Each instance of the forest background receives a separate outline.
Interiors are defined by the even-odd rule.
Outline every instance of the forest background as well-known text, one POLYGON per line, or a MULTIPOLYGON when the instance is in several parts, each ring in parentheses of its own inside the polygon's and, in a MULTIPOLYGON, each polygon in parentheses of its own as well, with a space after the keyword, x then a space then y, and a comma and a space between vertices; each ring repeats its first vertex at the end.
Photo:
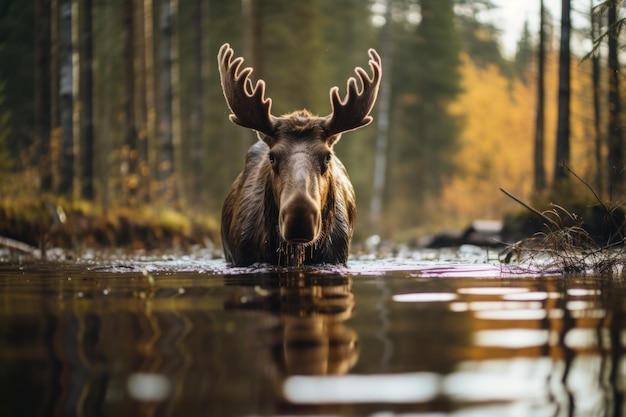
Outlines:
POLYGON ((618 200, 624 197, 612 181, 610 133, 621 135, 621 123, 611 125, 609 98, 613 81, 605 47, 601 44, 591 59, 582 60, 596 38, 609 27, 604 13, 591 13, 600 2, 580 0, 562 1, 583 25, 571 29, 569 43, 590 46, 568 51, 567 158, 557 154, 559 96, 564 82, 559 68, 563 23, 544 10, 541 36, 524 28, 513 57, 502 56, 498 29, 483 16, 497 6, 488 0, 312 0, 305 2, 278 0, 101 0, 0 0, 0 199, 4 207, 19 206, 21 201, 50 199, 104 213, 120 210, 179 213, 184 217, 212 219, 216 226, 226 191, 242 167, 244 155, 256 136, 228 121, 229 112, 222 95, 216 63, 217 49, 227 41, 254 71, 253 79, 265 79, 275 115, 304 107, 322 116, 330 112, 328 90, 336 85, 343 91, 356 66, 367 66, 367 49, 374 46, 383 57, 384 78, 371 127, 346 134, 335 149, 349 171, 358 199, 357 240, 376 232, 387 238, 408 239, 445 228, 461 228, 476 219, 500 219, 518 205, 497 190, 501 187, 528 201, 580 195, 582 191, 558 186, 561 161, 592 184, 602 197, 618 200), (542 126, 537 125, 539 81, 544 87, 542 126))

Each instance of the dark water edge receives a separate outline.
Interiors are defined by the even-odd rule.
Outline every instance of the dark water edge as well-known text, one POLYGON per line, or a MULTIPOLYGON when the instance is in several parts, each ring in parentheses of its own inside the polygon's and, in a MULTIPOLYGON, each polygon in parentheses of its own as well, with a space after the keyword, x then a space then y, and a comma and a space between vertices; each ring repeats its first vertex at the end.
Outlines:
POLYGON ((626 371, 624 364, 626 285, 622 279, 588 275, 544 275, 501 266, 485 253, 462 251, 433 251, 392 258, 353 258, 348 267, 281 269, 268 267, 228 268, 223 260, 207 260, 199 256, 147 257, 121 260, 89 258, 70 262, 9 261, 0 265, 0 416, 249 416, 264 415, 467 416, 615 416, 623 414, 626 371))

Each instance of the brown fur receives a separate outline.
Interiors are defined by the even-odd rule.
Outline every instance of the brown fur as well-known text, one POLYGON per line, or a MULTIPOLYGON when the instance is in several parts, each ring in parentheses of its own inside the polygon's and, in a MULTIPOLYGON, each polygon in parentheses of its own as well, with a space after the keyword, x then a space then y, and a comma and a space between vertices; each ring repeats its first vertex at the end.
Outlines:
POLYGON ((325 117, 315 116, 303 109, 280 117, 271 116, 271 100, 264 97, 265 84, 259 80, 254 87, 248 76, 253 71, 249 68, 240 69, 243 59, 233 59, 233 50, 225 43, 218 55, 220 74, 225 97, 233 113, 230 117, 234 123, 257 130, 260 140, 248 149, 243 170, 231 186, 222 210, 222 241, 227 262, 235 266, 245 266, 257 263, 291 266, 306 264, 343 264, 347 262, 356 211, 355 194, 344 166, 334 154, 333 147, 343 132, 359 128, 371 122, 370 112, 375 100, 381 74, 380 59, 374 50, 370 50, 370 65, 374 74, 371 80, 361 68, 355 69, 364 88, 359 93, 354 77, 348 81, 348 96, 342 101, 335 86, 331 91, 332 113, 325 117))

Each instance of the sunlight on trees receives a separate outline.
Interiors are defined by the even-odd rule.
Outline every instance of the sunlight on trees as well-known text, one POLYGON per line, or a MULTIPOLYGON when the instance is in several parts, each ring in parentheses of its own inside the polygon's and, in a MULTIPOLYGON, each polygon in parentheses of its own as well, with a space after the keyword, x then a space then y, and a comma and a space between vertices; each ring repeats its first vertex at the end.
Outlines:
MULTIPOLYGON (((501 186, 523 199, 549 198, 555 172, 557 117, 559 19, 546 15, 544 158, 546 190, 538 193, 533 182, 533 151, 537 103, 537 36, 528 24, 520 35, 516 57, 509 60, 501 55, 497 28, 482 17, 495 6, 486 0, 314 0, 303 2, 249 0, 242 2, 172 0, 127 2, 94 2, 87 0, 0 0, 0 151, 0 169, 7 180, 1 185, 2 199, 41 198, 42 190, 70 200, 84 198, 99 207, 173 208, 218 219, 225 192, 241 168, 246 150, 256 138, 229 123, 215 64, 217 48, 228 41, 255 69, 252 79, 264 78, 277 115, 304 107, 323 116, 331 109, 327 91, 336 84, 343 92, 355 66, 362 66, 369 46, 383 52, 383 36, 388 38, 388 66, 383 62, 385 82, 389 82, 388 139, 380 155, 376 155, 377 117, 371 127, 350 134, 336 147, 356 189, 359 206, 357 237, 371 233, 369 200, 374 196, 375 223, 390 236, 464 225, 477 218, 500 218, 516 205, 498 191, 501 186), (385 172, 375 174, 384 180, 373 193, 375 158, 384 159, 385 172), (52 24, 33 27, 36 18, 52 24)), ((605 162, 616 153, 607 148, 609 129, 621 145, 623 116, 617 114, 609 127, 609 95, 606 44, 611 34, 604 14, 614 0, 597 5, 597 63, 570 55, 570 168, 593 184, 609 184, 610 171, 605 162), (599 67, 598 118, 593 109, 593 66, 599 67)), ((572 42, 590 44, 591 18, 582 12, 591 5, 572 1, 573 24, 586 19, 590 27, 573 27, 572 42)), ((616 24, 623 26, 623 7, 617 6, 616 24)), ((626 90, 622 81, 613 98, 623 97, 626 90)))

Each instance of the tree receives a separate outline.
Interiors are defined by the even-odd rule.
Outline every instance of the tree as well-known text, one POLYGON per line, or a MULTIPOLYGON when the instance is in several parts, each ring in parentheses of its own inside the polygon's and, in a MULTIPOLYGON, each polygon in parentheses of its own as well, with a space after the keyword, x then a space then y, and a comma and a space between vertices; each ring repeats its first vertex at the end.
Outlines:
POLYGON ((539 41, 537 53, 537 72, 537 98, 535 126, 534 151, 534 166, 533 175, 535 192, 540 193, 546 188, 546 179, 544 155, 545 147, 545 140, 544 136, 545 130, 545 63, 546 56, 545 51, 545 10, 543 0, 540 0, 540 13, 539 36, 539 41))
POLYGON ((74 148, 73 125, 73 68, 72 57, 73 53, 72 34, 72 0, 61 0, 60 9, 60 27, 61 37, 60 56, 60 90, 61 138, 59 164, 59 180, 57 184, 57 193, 68 197, 72 195, 73 182, 74 178, 74 148))
MULTIPOLYGON (((157 124, 156 91, 155 76, 156 70, 155 66, 154 43, 155 37, 153 21, 154 15, 154 5, 152 0, 144 0, 143 7, 143 39, 144 49, 142 52, 145 69, 145 76, 142 85, 145 90, 145 141, 143 141, 142 152, 144 156, 145 167, 142 171, 158 176, 156 148, 158 147, 157 140, 157 124), (151 151, 150 146, 156 149, 151 151)), ((145 185, 147 189, 143 200, 147 202, 153 197, 154 192, 150 178, 145 185)))
MULTIPOLYGON (((599 51, 591 55, 592 65, 593 104, 594 114, 595 155, 596 171, 595 186, 598 193, 602 195, 604 188, 603 173, 602 138, 600 124, 601 119, 600 98, 600 57, 599 51)), ((593 42, 599 36, 600 17, 594 13, 593 0, 590 0, 591 32, 590 34, 593 42)))
POLYGON ((189 191, 188 195, 197 206, 200 202, 199 199, 202 194, 202 166, 203 108, 203 95, 204 91, 203 76, 203 66, 204 62, 203 55, 204 48, 203 37, 203 25, 202 0, 195 0, 194 5, 194 16, 193 20, 194 28, 194 44, 195 50, 193 68, 193 83, 192 96, 193 106, 191 110, 190 123, 190 138, 191 136, 190 152, 191 172, 189 173, 190 183, 189 191))
MULTIPOLYGON (((619 85, 619 71, 618 44, 617 33, 613 32, 608 38, 608 95, 609 106, 608 125, 608 146, 609 194, 615 198, 620 198, 624 190, 624 156, 622 132, 620 120, 621 110, 621 105, 619 85)), ((617 13, 617 5, 611 4, 608 10, 608 21, 609 29, 617 27, 618 18, 617 13)))
MULTIPOLYGON (((10 124, 11 114, 8 110, 4 112, 0 113, 0 172, 5 172, 12 168, 13 162, 8 147, 8 138, 11 128, 10 124)), ((4 104, 5 98, 5 82, 0 82, 0 107, 4 104)))
MULTIPOLYGON (((380 233, 380 218, 382 214, 383 201, 384 197, 384 187, 386 183, 387 163, 387 153, 390 115, 391 82, 389 77, 382 77, 378 100, 377 138, 374 165, 372 196, 370 206, 370 221, 373 232, 380 233)), ((385 25, 382 31, 382 54, 381 58, 385 66, 385 72, 391 68, 391 56, 392 6, 393 8, 392 0, 387 0, 386 4, 385 25)))
POLYGON ((94 137, 93 114, 93 44, 92 21, 92 0, 82 0, 82 5, 80 21, 81 21, 80 68, 80 99, 82 107, 81 125, 80 163, 81 161, 80 194, 81 198, 91 201, 94 197, 94 137))
MULTIPOLYGON (((519 77, 524 81, 526 81, 526 72, 532 60, 533 48, 531 36, 528 24, 528 20, 525 20, 523 30, 521 36, 517 44, 517 49, 514 62, 517 75, 519 77)), ((541 0, 540 13, 540 21, 543 21, 543 3, 541 0)), ((541 42, 541 38, 543 34, 542 24, 540 22, 540 44, 541 42)))
POLYGON ((554 182, 555 187, 560 182, 566 178, 567 173, 563 166, 569 164, 570 156, 570 90, 571 74, 570 61, 571 57, 570 48, 570 34, 571 30, 570 11, 571 7, 570 0, 562 0, 561 5, 561 21, 559 63, 558 113, 557 124, 554 182))
POLYGON ((124 143, 125 145, 123 155, 125 159, 125 164, 128 168, 123 179, 124 189, 128 202, 133 206, 136 202, 137 188, 139 184, 138 175, 138 160, 139 156, 135 109, 135 70, 134 66, 135 58, 135 48, 134 41, 135 37, 134 24, 134 2, 128 1, 123 2, 122 20, 123 40, 122 50, 124 74, 123 75, 125 91, 123 98, 124 130, 124 143))
POLYGON ((47 193, 52 190, 52 177, 50 145, 51 123, 50 109, 51 105, 50 73, 50 53, 51 49, 50 40, 50 31, 51 11, 50 0, 37 0, 35 18, 36 43, 35 48, 36 52, 35 101, 35 115, 36 125, 35 132, 38 149, 40 180, 40 190, 47 193))
POLYGON ((415 225, 425 209, 424 199, 437 197, 445 178, 452 174, 455 167, 451 155, 455 151, 461 119, 449 113, 449 105, 461 91, 460 58, 461 42, 455 27, 455 17, 452 0, 421 0, 422 19, 406 42, 397 46, 394 62, 403 64, 394 65, 392 77, 395 110, 392 135, 394 139, 393 188, 393 201, 396 207, 403 207, 405 211, 395 217, 415 225))
POLYGON ((36 94, 34 88, 39 83, 35 81, 35 75, 40 69, 35 60, 36 33, 41 30, 45 30, 46 22, 43 26, 33 25, 38 1, 2 0, 0 4, 0 82, 4 82, 4 100, 0 107, 0 114, 10 114, 8 122, 10 130, 7 134, 7 148, 15 169, 20 169, 31 162, 31 149, 37 136, 33 129, 35 122, 35 98, 36 94), (23 158, 27 153, 29 158, 23 158))
POLYGON ((160 11, 159 63, 160 67, 159 84, 159 106, 158 131, 159 145, 157 161, 157 175, 159 183, 159 197, 165 202, 172 202, 177 196, 176 188, 174 162, 173 113, 172 55, 173 16, 176 11, 171 0, 162 0, 160 11))
POLYGON ((497 7, 491 0, 455 0, 455 8, 457 25, 463 49, 476 63, 485 66, 493 64, 497 66, 504 73, 508 73, 510 69, 508 64, 501 54, 500 47, 498 39, 499 35, 499 29, 489 22, 485 22, 479 17, 493 10, 497 7))

